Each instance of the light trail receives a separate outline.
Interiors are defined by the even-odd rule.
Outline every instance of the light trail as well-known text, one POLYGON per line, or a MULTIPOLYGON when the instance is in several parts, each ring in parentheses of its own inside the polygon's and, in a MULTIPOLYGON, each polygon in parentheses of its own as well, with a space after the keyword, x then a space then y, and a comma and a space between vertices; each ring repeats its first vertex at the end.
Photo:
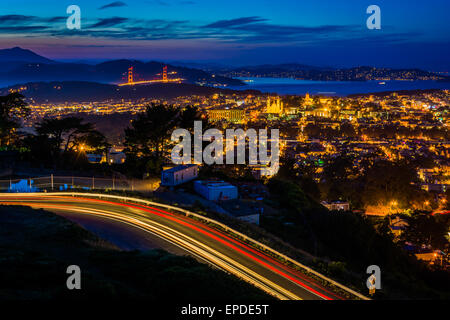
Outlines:
POLYGON ((191 238, 187 237, 176 231, 157 223, 153 222, 154 225, 140 221, 137 219, 122 216, 112 212, 68 206, 58 205, 47 205, 37 204, 33 202, 17 202, 18 205, 21 205, 47 209, 53 209, 76 212, 80 214, 101 216, 103 218, 126 224, 157 236, 164 240, 169 242, 197 257, 206 262, 213 265, 218 268, 226 271, 250 283, 268 293, 282 300, 300 300, 302 299, 259 275, 235 261, 232 263, 227 263, 227 257, 214 250, 191 238))
POLYGON ((8 201, 2 202, 0 204, 10 204, 28 206, 36 208, 59 210, 76 212, 80 214, 101 216, 103 218, 126 224, 155 235, 200 258, 204 261, 226 271, 276 297, 281 300, 302 300, 301 298, 288 291, 242 265, 236 261, 228 262, 229 258, 209 247, 191 238, 187 237, 176 231, 161 225, 153 222, 156 227, 151 224, 142 222, 142 221, 112 212, 101 210, 88 209, 69 205, 55 205, 41 204, 36 202, 8 201))
POLYGON ((242 279, 280 299, 298 300, 303 299, 322 299, 329 300, 342 298, 316 281, 308 277, 304 274, 281 263, 245 243, 235 239, 224 233, 205 224, 187 217, 156 208, 140 204, 121 203, 112 201, 79 197, 35 195, 25 195, 1 194, 0 199, 0 204, 17 205, 24 205, 52 210, 72 211, 80 214, 95 215, 107 219, 118 221, 145 231, 157 236, 210 264, 242 279))

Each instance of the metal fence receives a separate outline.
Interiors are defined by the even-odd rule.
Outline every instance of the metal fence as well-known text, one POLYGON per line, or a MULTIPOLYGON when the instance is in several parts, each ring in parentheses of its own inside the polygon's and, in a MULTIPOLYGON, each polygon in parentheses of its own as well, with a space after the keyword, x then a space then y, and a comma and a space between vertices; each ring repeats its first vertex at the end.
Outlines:
POLYGON ((144 180, 117 178, 77 177, 75 176, 51 176, 18 179, 0 180, 0 192, 30 192, 53 191, 62 191, 75 189, 96 190, 109 190, 132 191, 150 192, 156 190, 159 185, 159 180, 144 180))

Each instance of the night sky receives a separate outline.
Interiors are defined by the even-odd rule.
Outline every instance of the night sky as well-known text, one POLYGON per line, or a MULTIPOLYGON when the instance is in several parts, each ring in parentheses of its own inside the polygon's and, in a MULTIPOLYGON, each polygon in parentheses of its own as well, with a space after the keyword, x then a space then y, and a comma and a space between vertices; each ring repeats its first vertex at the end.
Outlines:
POLYGON ((230 0, 226 1, 200 0, 107 1, 77 0, 66 1, 56 0, 1 0, 0 5, 0 48, 19 46, 56 60, 100 60, 122 58, 147 60, 216 62, 233 65, 295 62, 312 65, 341 67, 363 65, 395 67, 416 67, 437 71, 450 71, 450 27, 448 21, 450 14, 450 1, 446 0, 296 0, 230 0), (67 30, 66 25, 66 9, 71 3, 81 7, 82 30, 67 30), (374 3, 381 8, 382 30, 368 30, 366 26, 366 8, 374 3))

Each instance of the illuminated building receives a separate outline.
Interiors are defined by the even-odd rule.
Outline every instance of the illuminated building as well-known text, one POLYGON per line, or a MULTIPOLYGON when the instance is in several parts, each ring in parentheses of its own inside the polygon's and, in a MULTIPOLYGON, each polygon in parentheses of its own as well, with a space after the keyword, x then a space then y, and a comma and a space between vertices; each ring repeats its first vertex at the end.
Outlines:
POLYGON ((283 113, 284 109, 284 105, 280 97, 269 97, 267 101, 267 104, 266 113, 271 114, 276 114, 280 115, 283 113))
POLYGON ((315 110, 305 111, 304 114, 306 116, 311 116, 318 117, 329 118, 331 117, 331 113, 329 109, 325 108, 320 108, 315 110))
POLYGON ((212 109, 208 110, 208 116, 209 120, 213 122, 218 121, 227 120, 225 121, 236 123, 241 123, 244 121, 245 115, 245 111, 242 109, 212 109))
POLYGON ((313 101, 310 97, 309 93, 306 93, 303 104, 304 106, 308 106, 312 105, 313 101))

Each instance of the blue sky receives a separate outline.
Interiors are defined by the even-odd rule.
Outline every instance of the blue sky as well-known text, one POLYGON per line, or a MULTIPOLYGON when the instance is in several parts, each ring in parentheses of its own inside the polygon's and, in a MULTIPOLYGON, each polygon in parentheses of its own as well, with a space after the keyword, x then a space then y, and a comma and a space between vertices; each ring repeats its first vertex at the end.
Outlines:
POLYGON ((450 70, 450 27, 447 21, 450 14, 450 1, 446 0, 387 0, 344 0, 277 0, 232 0, 226 1, 208 0, 144 0, 104 1, 82 0, 61 1, 49 0, 1 0, 0 5, 0 48, 22 46, 53 59, 93 60, 123 58, 220 62, 230 64, 249 64, 294 62, 326 66, 345 66, 368 65, 398 67, 418 67, 431 70, 446 71, 450 70), (71 3, 81 7, 82 30, 69 30, 65 27, 66 9, 71 3), (366 26, 366 9, 371 3, 381 7, 382 30, 368 30, 366 26))

